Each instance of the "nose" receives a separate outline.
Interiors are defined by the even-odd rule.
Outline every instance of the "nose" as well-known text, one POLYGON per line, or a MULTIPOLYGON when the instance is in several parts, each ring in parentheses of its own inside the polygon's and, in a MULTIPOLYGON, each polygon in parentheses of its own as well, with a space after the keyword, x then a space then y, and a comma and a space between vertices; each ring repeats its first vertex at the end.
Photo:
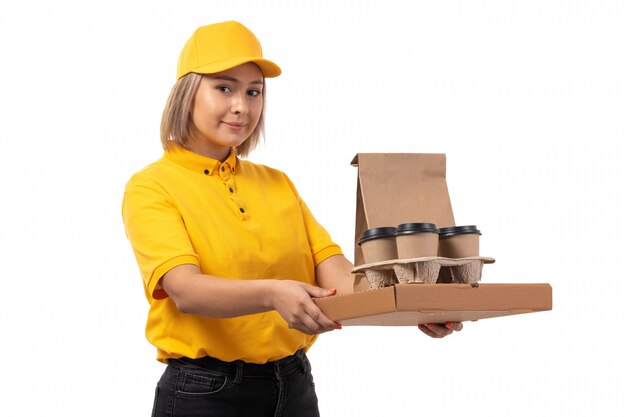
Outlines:
POLYGON ((247 114, 249 110, 247 99, 247 95, 244 93, 242 94, 234 94, 231 105, 231 112, 238 114, 247 114))

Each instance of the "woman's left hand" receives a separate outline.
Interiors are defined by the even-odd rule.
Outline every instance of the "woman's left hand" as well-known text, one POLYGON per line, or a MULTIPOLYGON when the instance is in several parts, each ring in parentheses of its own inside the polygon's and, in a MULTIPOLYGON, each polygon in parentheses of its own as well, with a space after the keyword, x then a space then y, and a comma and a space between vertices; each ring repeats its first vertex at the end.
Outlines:
POLYGON ((442 338, 447 336, 451 334, 455 331, 459 331, 463 329, 463 324, 459 322, 448 322, 444 324, 437 324, 433 323, 423 324, 418 325, 418 328, 425 334, 431 337, 436 338, 442 338))

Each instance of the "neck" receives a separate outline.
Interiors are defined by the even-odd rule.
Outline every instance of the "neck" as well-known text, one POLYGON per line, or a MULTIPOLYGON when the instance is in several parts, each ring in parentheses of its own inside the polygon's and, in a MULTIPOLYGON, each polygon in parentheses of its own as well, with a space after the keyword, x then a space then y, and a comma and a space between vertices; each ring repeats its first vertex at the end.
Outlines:
POLYGON ((194 141, 189 144, 189 148, 192 152, 223 162, 229 157, 231 148, 229 147, 215 146, 210 144, 202 143, 198 143, 194 141))

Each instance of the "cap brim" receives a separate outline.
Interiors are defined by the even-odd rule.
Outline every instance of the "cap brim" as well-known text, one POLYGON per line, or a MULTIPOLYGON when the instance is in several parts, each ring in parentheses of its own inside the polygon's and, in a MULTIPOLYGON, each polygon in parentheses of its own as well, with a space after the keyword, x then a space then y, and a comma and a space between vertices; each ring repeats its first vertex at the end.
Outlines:
POLYGON ((265 78, 273 78, 279 76, 282 72, 280 67, 272 61, 263 58, 253 57, 240 57, 226 60, 225 60, 194 68, 183 74, 177 74, 177 79, 191 72, 203 74, 211 74, 221 72, 249 62, 252 62, 258 65, 262 72, 265 78))

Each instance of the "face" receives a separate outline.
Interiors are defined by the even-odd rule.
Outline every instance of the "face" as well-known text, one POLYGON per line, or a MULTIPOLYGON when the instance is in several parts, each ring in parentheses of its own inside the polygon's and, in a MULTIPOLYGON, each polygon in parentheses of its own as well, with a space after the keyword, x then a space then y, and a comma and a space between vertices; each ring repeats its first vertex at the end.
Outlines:
POLYGON ((222 72, 203 76, 194 100, 192 111, 192 118, 194 126, 192 137, 189 144, 192 151, 222 161, 226 159, 232 147, 236 147, 243 143, 251 134, 259 121, 263 106, 263 89, 264 85, 263 72, 253 63, 247 63, 222 72))

